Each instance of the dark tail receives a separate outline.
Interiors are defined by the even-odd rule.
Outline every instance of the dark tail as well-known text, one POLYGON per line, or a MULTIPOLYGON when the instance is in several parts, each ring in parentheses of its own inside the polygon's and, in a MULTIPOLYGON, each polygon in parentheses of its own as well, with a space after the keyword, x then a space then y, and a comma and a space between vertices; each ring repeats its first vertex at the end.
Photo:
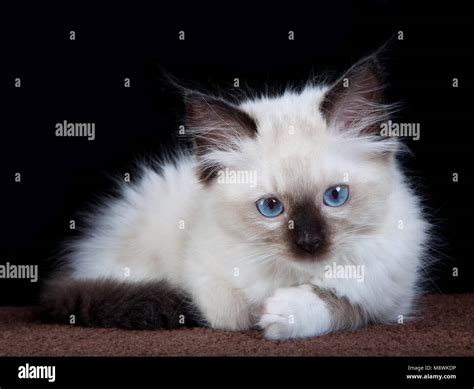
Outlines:
POLYGON ((188 297, 182 292, 164 282, 123 282, 105 279, 93 280, 76 280, 69 278, 62 277, 49 280, 40 299, 40 318, 45 321, 49 321, 95 327, 116 327, 128 329, 173 329, 183 327, 190 327, 203 325, 203 321, 188 297))

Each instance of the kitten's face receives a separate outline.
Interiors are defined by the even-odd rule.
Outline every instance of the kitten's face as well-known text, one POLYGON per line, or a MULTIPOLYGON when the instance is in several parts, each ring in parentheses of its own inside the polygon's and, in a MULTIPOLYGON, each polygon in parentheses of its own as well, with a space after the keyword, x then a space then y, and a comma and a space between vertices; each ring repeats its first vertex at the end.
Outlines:
POLYGON ((200 165, 200 177, 206 183, 212 206, 222 226, 243 241, 268 248, 273 254, 297 263, 318 261, 348 252, 368 233, 382 223, 386 201, 390 195, 393 175, 397 173, 392 151, 396 148, 396 141, 380 137, 379 122, 385 118, 380 79, 376 71, 377 64, 372 57, 353 67, 343 78, 349 80, 350 87, 345 88, 340 81, 330 88, 310 86, 299 93, 289 91, 278 97, 249 100, 237 107, 218 99, 208 99, 201 95, 191 96, 187 105, 188 123, 194 131, 200 165), (234 176, 247 177, 247 181, 232 180, 232 171, 234 176), (230 176, 218 175, 225 168, 230 176))
POLYGON ((280 98, 248 103, 241 108, 258 122, 258 136, 241 144, 241 152, 228 158, 227 166, 231 171, 256 172, 256 181, 237 183, 216 181, 210 189, 217 195, 213 197, 220 220, 235 233, 257 242, 265 242, 283 257, 293 261, 317 261, 332 257, 348 249, 383 220, 385 202, 390 193, 391 178, 393 171, 392 158, 387 155, 375 155, 363 148, 358 139, 346 139, 329 127, 317 108, 321 94, 319 90, 311 90, 301 95, 286 95, 280 98), (259 199, 270 199, 259 210, 259 199), (341 193, 348 188, 348 195, 341 193))

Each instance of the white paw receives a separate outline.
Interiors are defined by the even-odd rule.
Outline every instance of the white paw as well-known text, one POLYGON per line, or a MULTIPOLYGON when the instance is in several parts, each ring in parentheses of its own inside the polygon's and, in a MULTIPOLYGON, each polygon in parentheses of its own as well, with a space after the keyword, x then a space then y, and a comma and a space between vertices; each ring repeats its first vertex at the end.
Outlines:
POLYGON ((313 336, 321 335, 329 331, 331 327, 331 315, 326 303, 315 294, 312 287, 308 285, 304 285, 296 287, 284 288, 277 289, 273 297, 267 298, 264 304, 264 311, 257 325, 264 330, 265 337, 269 339, 284 339, 313 336))

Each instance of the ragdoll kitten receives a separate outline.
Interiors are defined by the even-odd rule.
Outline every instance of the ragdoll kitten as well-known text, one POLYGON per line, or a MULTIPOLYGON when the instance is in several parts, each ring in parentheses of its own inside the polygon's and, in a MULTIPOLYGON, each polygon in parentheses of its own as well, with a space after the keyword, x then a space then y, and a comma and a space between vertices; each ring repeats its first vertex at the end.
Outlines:
POLYGON ((89 227, 82 236, 70 244, 63 272, 49 282, 42 299, 45 315, 56 320, 94 326, 152 329, 196 325, 235 331, 260 326, 267 338, 278 339, 315 336, 341 329, 354 329, 370 322, 396 322, 411 315, 419 284, 428 232, 418 199, 406 181, 396 158, 401 146, 396 138, 380 137, 380 124, 388 119, 392 107, 383 103, 383 80, 376 56, 370 56, 355 65, 334 85, 308 85, 301 91, 288 90, 281 95, 250 98, 237 105, 199 92, 185 92, 187 130, 192 136, 196 147, 155 168, 144 167, 139 181, 122 184, 120 198, 106 200, 100 209, 89 215, 89 227))

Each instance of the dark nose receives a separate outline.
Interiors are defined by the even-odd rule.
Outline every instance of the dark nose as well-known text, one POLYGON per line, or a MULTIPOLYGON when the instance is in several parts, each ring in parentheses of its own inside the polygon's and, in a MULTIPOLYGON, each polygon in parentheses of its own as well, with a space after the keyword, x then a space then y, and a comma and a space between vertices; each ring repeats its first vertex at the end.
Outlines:
POLYGON ((296 243, 300 248, 306 252, 311 254, 315 254, 321 244, 321 238, 318 236, 314 235, 310 235, 306 233, 300 235, 296 241, 296 243))

